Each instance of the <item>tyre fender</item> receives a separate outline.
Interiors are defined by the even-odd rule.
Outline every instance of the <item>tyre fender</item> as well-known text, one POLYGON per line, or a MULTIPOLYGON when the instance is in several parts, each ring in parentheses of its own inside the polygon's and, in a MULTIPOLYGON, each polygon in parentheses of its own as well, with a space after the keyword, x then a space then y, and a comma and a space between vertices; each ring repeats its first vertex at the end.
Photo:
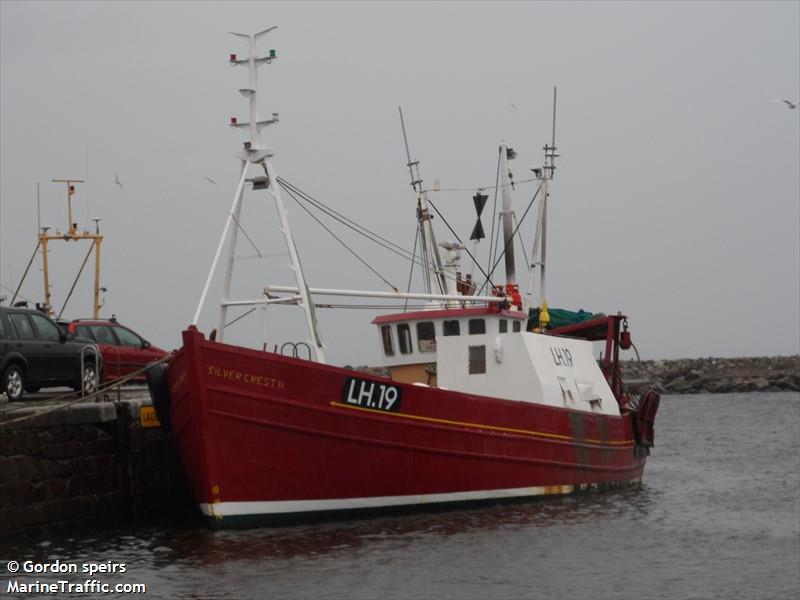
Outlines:
POLYGON ((168 366, 162 363, 150 366, 146 371, 146 376, 149 393, 157 416, 163 428, 168 431, 172 431, 170 414, 171 406, 171 400, 169 386, 167 376, 168 366))

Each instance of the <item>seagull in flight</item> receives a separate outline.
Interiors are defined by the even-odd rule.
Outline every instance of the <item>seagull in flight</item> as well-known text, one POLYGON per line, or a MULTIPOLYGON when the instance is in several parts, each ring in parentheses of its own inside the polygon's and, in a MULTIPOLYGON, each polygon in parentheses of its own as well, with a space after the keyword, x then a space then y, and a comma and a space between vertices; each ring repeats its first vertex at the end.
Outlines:
POLYGON ((124 188, 119 179, 118 175, 115 173, 114 172, 114 176, 115 180, 114 183, 117 185, 124 191, 124 188))
POLYGON ((786 99, 778 99, 770 101, 773 102, 782 102, 786 104, 789 109, 796 109, 798 105, 797 103, 786 99))
POLYGON ((208 181, 208 182, 212 184, 216 184, 216 181, 215 181, 209 177, 208 178, 207 176, 203 178, 208 181))

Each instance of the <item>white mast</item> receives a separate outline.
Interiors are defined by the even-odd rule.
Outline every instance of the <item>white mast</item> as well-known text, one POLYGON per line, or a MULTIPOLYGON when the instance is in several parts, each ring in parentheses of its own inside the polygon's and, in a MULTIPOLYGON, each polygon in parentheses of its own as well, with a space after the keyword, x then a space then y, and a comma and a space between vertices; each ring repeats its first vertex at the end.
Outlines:
POLYGON ((544 165, 540 168, 534 168, 533 171, 536 177, 540 182, 542 197, 540 202, 534 243, 531 253, 529 286, 526 295, 526 308, 532 307, 533 284, 535 267, 539 267, 540 298, 539 296, 540 322, 545 327, 549 321, 549 316, 547 312, 546 291, 546 244, 547 222, 547 204, 549 197, 549 184, 553 177, 555 169, 554 161, 559 155, 556 151, 555 136, 557 88, 554 86, 553 107, 552 140, 550 145, 544 145, 544 165))
POLYGON ((422 241, 421 245, 422 251, 422 261, 425 272, 425 288, 427 293, 435 293, 439 291, 446 294, 448 290, 448 285, 431 220, 432 218, 428 206, 427 191, 423 189, 418 160, 412 161, 408 144, 401 107, 399 107, 401 123, 411 179, 411 184, 418 196, 417 214, 422 241))
POLYGON ((513 176, 507 163, 516 157, 515 151, 503 142, 500 147, 500 172, 501 180, 500 185, 502 196, 502 209, 501 213, 503 228, 504 250, 506 277, 506 284, 516 284, 514 246, 513 233, 514 229, 513 222, 514 213, 512 209, 511 191, 513 187, 513 176))
MULTIPOLYGON (((262 143, 261 130, 265 127, 278 122, 278 113, 272 113, 272 119, 259 121, 257 100, 258 90, 257 68, 264 64, 270 64, 276 57, 276 50, 270 50, 268 56, 257 57, 257 40, 277 27, 272 27, 253 34, 231 33, 248 41, 249 56, 240 60, 234 53, 230 57, 230 65, 248 66, 248 84, 238 90, 249 102, 249 122, 240 124, 235 117, 229 122, 232 127, 248 130, 250 140, 244 143, 244 149, 236 155, 241 159, 241 172, 237 188, 192 324, 196 326, 226 238, 230 232, 230 237, 216 337, 218 341, 223 341, 228 307, 242 304, 229 298, 234 265, 234 257, 240 224, 241 202, 248 169, 251 165, 260 165, 266 175, 268 191, 274 199, 282 232, 289 255, 289 267, 294 272, 300 299, 303 306, 310 338, 309 342, 315 349, 315 357, 318 362, 325 362, 323 346, 318 331, 313 305, 303 273, 296 247, 291 233, 279 187, 270 159, 275 154, 262 143)), ((262 321, 262 332, 266 332, 266 325, 262 321)), ((249 304, 256 304, 262 301, 248 301, 249 304)))

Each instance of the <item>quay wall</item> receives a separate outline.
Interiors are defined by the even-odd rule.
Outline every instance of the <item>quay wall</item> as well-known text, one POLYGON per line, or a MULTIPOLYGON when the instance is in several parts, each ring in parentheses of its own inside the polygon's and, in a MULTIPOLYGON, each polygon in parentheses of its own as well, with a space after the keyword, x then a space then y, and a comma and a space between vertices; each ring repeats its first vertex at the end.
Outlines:
POLYGON ((83 527, 113 528, 168 520, 171 524, 198 519, 199 515, 184 475, 173 436, 158 427, 141 427, 139 409, 143 401, 78 404, 21 422, 0 426, 0 539, 52 533, 67 533, 83 527))

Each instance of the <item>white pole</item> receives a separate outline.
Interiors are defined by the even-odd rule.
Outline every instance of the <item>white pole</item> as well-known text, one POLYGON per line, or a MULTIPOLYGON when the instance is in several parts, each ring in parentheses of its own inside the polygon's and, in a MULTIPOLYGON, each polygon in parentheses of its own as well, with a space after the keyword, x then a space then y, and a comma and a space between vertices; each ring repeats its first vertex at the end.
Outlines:
POLYGON ((243 160, 242 165, 242 171, 238 187, 230 210, 213 261, 199 301, 197 309, 191 325, 197 326, 200 314, 203 307, 208 290, 221 253, 224 242, 233 219, 233 215, 237 204, 241 198, 241 194, 245 180, 247 163, 243 160))
MULTIPOLYGON (((234 208, 232 212, 232 217, 234 225, 230 234, 229 246, 223 286, 222 301, 220 305, 220 314, 218 323, 216 339, 220 342, 224 340, 224 336, 225 324, 227 316, 227 302, 229 298, 234 266, 235 251, 237 244, 240 218, 243 192, 243 185, 240 185, 238 189, 239 194, 234 203, 234 208)), ((247 161, 242 161, 242 171, 246 171, 247 161)))
POLYGON ((271 163, 268 158, 263 162, 269 182, 269 188, 273 195, 280 223, 280 229, 284 237, 290 259, 290 269, 294 272, 297 285, 296 293, 301 296, 307 325, 310 337, 309 341, 314 347, 317 362, 325 363, 324 348, 318 331, 314 313, 314 306, 308 290, 295 244, 290 229, 287 216, 282 199, 279 186, 272 169, 271 163))
MULTIPOLYGON (((323 295, 376 298, 401 299, 440 300, 459 302, 474 303, 484 302, 491 303, 501 303, 508 300, 508 297, 488 296, 467 296, 440 294, 389 292, 354 290, 319 288, 308 288, 309 293, 315 295, 323 295)), ((298 294, 298 288, 291 286, 270 285, 264 288, 265 292, 298 294)))

